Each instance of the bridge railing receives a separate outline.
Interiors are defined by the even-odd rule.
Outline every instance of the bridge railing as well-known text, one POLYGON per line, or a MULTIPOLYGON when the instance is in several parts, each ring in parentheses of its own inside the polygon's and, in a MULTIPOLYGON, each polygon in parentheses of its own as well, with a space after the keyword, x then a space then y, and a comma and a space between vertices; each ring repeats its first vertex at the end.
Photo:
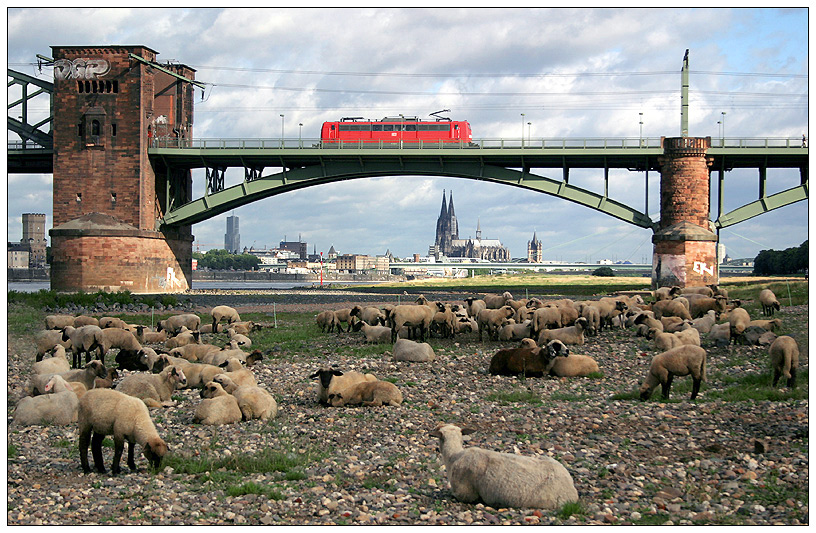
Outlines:
MULTIPOLYGON (((392 141, 322 141, 316 138, 295 138, 291 139, 269 138, 214 138, 184 139, 154 138, 152 144, 154 148, 211 149, 318 149, 325 150, 348 149, 489 149, 562 150, 601 149, 660 149, 662 145, 662 137, 625 137, 619 138, 589 137, 587 138, 547 138, 515 139, 493 138, 475 139, 471 142, 447 142, 414 140, 392 141)), ((711 138, 711 148, 800 148, 807 146, 806 140, 799 138, 711 138)), ((9 150, 13 143, 9 141, 9 150)))

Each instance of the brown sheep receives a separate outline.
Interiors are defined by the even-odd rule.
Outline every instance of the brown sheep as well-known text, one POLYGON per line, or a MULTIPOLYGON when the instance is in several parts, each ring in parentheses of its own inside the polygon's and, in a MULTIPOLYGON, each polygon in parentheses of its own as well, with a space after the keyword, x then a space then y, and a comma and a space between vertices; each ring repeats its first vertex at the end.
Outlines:
POLYGON ((769 351, 773 373, 773 379, 772 386, 775 387, 780 377, 785 377, 789 388, 795 388, 796 373, 799 363, 799 350, 798 345, 792 337, 788 336, 780 336, 770 346, 769 351))
POLYGON ((652 360, 649 372, 640 389, 640 401, 648 400, 657 385, 662 385, 662 397, 668 400, 672 381, 674 376, 682 376, 691 375, 693 383, 691 400, 696 399, 700 388, 701 382, 705 380, 706 350, 698 346, 687 345, 676 347, 657 355, 652 360))
POLYGON ((781 308, 780 304, 772 290, 768 289, 763 289, 759 294, 759 298, 761 305, 763 314, 767 316, 773 316, 774 310, 779 311, 781 308))
POLYGON ((568 357, 570 351, 562 342, 555 340, 543 347, 529 345, 532 339, 525 339, 522 343, 522 347, 498 350, 491 359, 488 371, 493 375, 520 375, 532 377, 541 377, 549 373, 555 362, 556 357, 568 357))

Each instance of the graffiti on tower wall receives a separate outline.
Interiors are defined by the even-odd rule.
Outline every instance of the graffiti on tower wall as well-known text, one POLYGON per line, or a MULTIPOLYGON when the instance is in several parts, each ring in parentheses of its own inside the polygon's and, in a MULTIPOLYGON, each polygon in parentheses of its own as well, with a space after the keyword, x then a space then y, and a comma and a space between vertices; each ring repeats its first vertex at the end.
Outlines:
POLYGON ((54 79, 93 79, 107 74, 110 70, 110 65, 108 61, 104 59, 91 59, 80 58, 72 60, 61 59, 54 62, 54 79))
POLYGON ((686 259, 685 255, 666 254, 655 254, 652 261, 653 266, 652 279, 657 281, 659 286, 685 286, 686 280, 686 259))

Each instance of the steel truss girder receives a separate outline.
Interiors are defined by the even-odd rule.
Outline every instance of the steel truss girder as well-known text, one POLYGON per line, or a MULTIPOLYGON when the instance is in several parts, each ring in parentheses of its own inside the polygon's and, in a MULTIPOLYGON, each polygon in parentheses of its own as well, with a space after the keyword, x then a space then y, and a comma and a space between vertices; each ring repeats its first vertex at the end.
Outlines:
POLYGON ((468 162, 446 161, 443 166, 439 161, 416 161, 401 159, 398 163, 386 161, 367 161, 364 169, 359 161, 321 161, 321 164, 288 169, 283 172, 240 184, 208 195, 178 207, 166 214, 162 223, 169 226, 194 224, 255 201, 302 188, 333 182, 368 177, 413 175, 467 178, 511 185, 555 196, 597 210, 634 225, 655 230, 656 224, 647 215, 605 196, 570 185, 564 182, 533 174, 499 166, 487 165, 477 161, 468 162))
POLYGON ((716 228, 725 228, 739 223, 772 210, 792 204, 799 201, 808 199, 808 185, 807 181, 801 185, 786 190, 767 197, 762 197, 755 201, 738 208, 728 213, 720 215, 715 222, 716 228))
POLYGON ((6 106, 10 109, 20 106, 21 121, 8 116, 7 121, 7 129, 15 133, 24 141, 30 141, 46 149, 53 149, 53 134, 49 131, 44 131, 39 128, 53 121, 53 104, 51 100, 49 117, 33 125, 28 123, 28 102, 40 94, 47 94, 52 98, 54 89, 54 84, 7 68, 7 75, 12 80, 8 82, 8 86, 16 84, 21 85, 22 97, 6 106), (39 88, 29 94, 30 85, 39 88))

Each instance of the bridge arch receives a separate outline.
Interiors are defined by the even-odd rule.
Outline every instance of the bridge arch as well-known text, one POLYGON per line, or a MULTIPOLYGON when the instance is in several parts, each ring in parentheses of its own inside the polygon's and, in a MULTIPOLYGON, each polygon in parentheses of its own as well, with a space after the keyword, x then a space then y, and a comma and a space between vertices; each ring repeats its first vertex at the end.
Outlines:
POLYGON ((397 176, 424 176, 464 178, 509 185, 554 196, 604 213, 636 226, 655 230, 656 224, 647 215, 609 197, 556 180, 527 171, 468 161, 452 162, 441 159, 437 161, 413 161, 375 162, 325 161, 321 164, 289 169, 254 180, 246 180, 236 185, 204 196, 170 210, 163 219, 162 224, 169 227, 195 224, 247 204, 283 193, 328 183, 363 178, 397 176))

